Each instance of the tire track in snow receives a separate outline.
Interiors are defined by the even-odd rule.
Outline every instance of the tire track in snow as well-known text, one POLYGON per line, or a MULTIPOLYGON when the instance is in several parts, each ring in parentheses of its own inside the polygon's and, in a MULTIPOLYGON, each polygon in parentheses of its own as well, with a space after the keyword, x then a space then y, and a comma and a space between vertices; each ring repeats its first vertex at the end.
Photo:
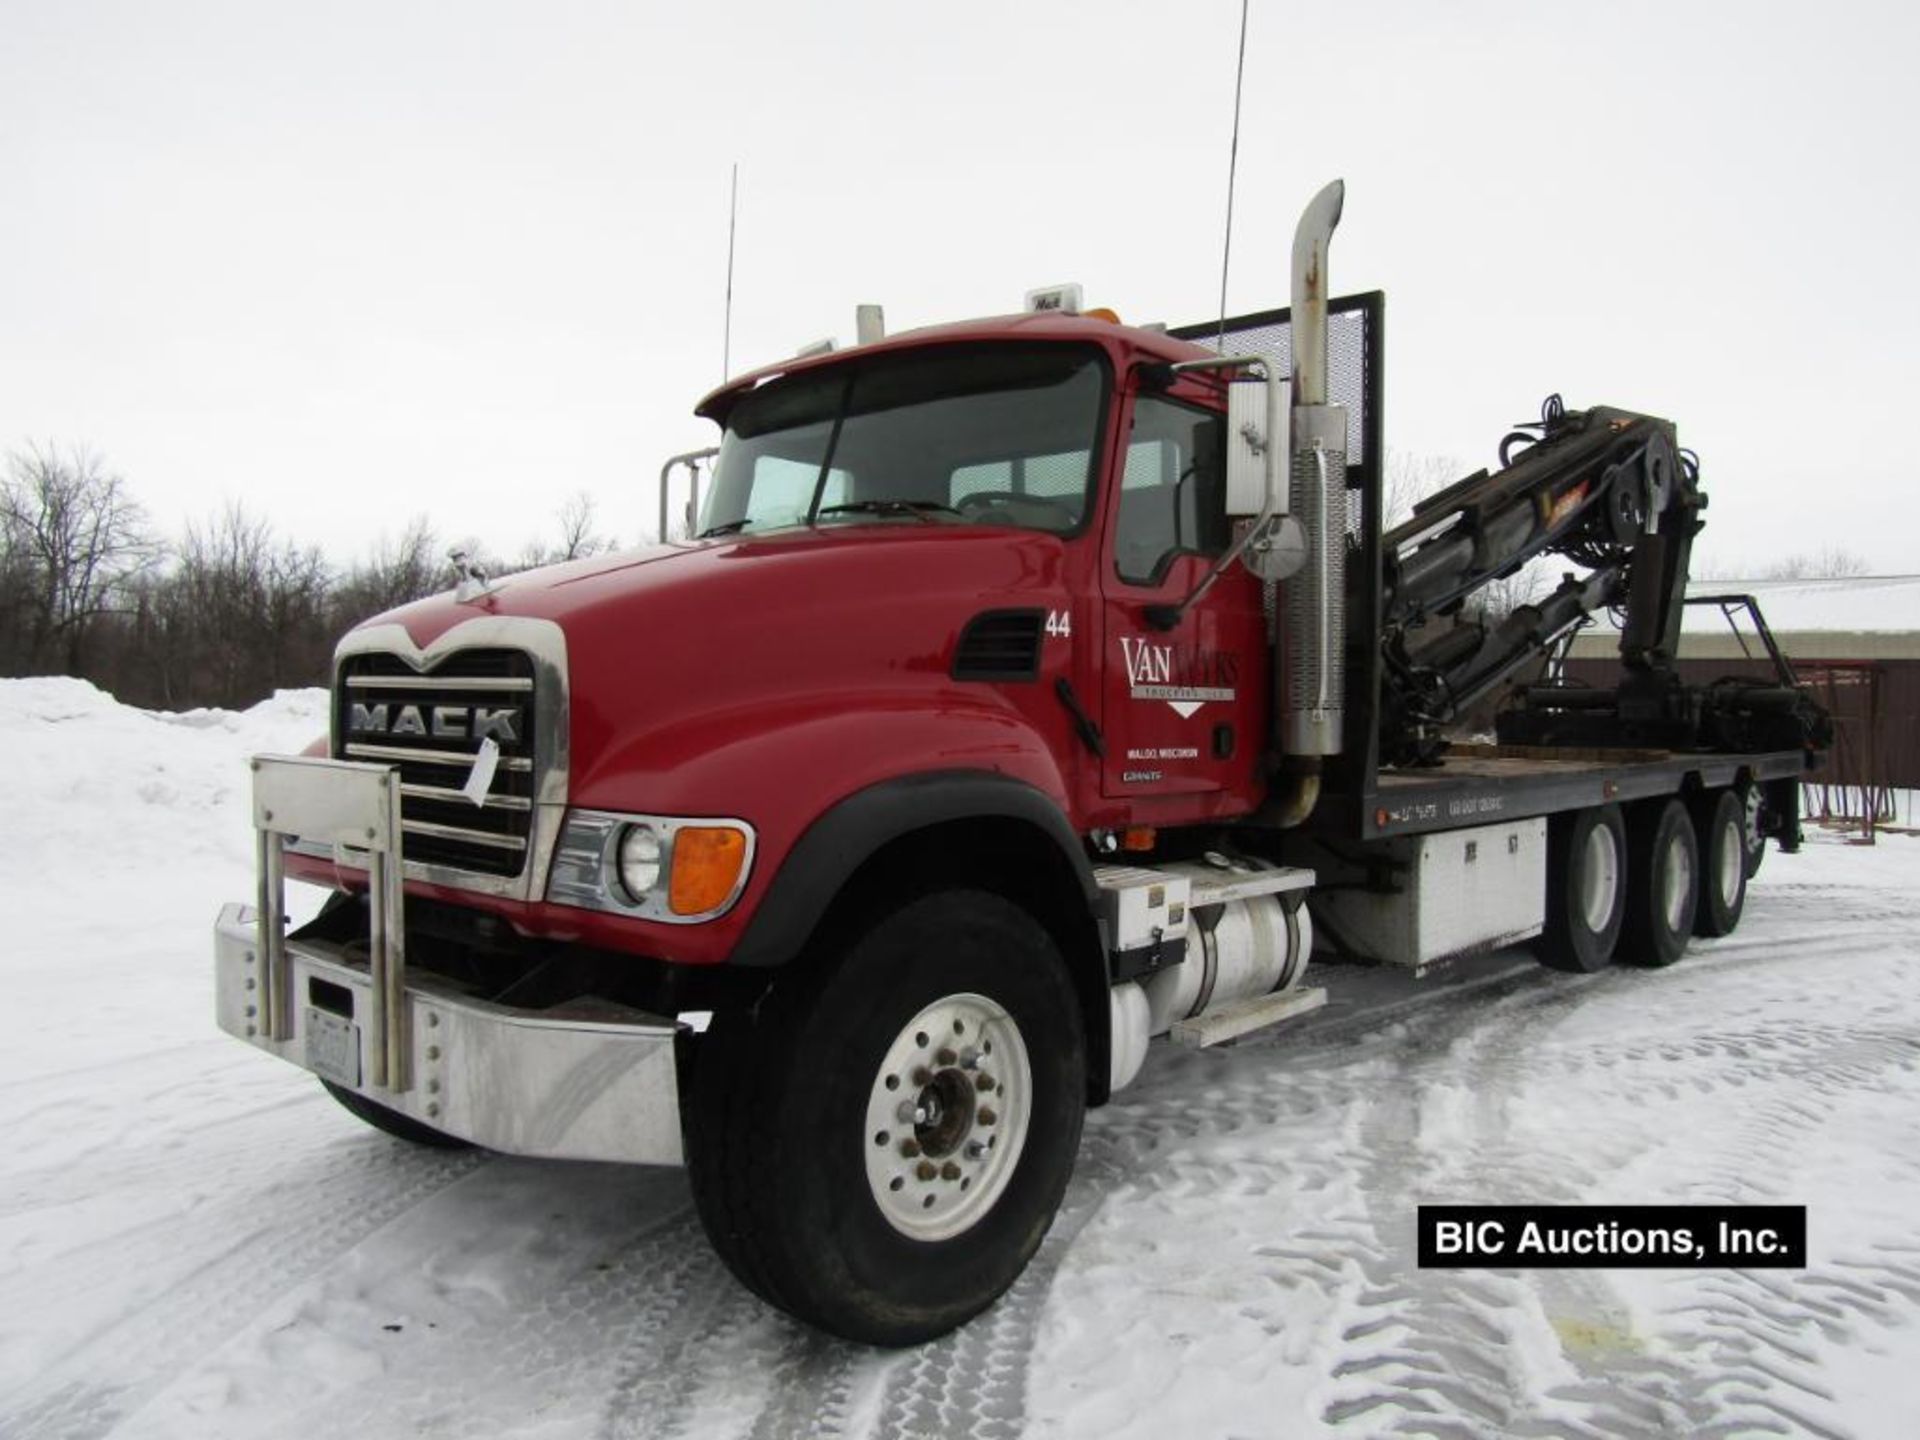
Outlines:
MULTIPOLYGON (((1096 1179, 1088 1170, 1105 1171, 1106 1166, 1078 1167, 1061 1208, 1035 1256, 1005 1295, 961 1329, 916 1349, 892 1375, 874 1434, 881 1440, 1016 1440, 1026 1431, 1028 1386, 1039 1322, 1057 1271, 1079 1234, 1102 1208, 1106 1175, 1096 1179)), ((1084 1140, 1080 1159, 1087 1159, 1084 1140)))
POLYGON ((307 1157, 307 1168, 291 1175, 278 1170, 282 1157, 263 1147, 226 1174, 208 1177, 207 1186, 229 1198, 142 1226, 141 1245, 125 1247, 118 1236, 65 1263, 62 1275, 73 1289, 100 1285, 143 1264, 142 1245, 157 1259, 179 1253, 206 1257, 187 1275, 93 1332, 39 1379, 0 1401, 10 1416, 5 1432, 15 1440, 89 1440, 105 1434, 184 1369, 285 1293, 327 1267, 367 1236, 460 1178, 482 1161, 475 1154, 418 1152, 395 1141, 373 1138, 330 1146, 307 1157), (99 1368, 126 1377, 131 1357, 134 1376, 104 1383, 89 1377, 99 1368), (256 1172, 274 1170, 274 1179, 263 1183, 256 1172))
MULTIPOLYGON (((383 1372, 276 1409, 271 1434, 291 1436, 491 1435, 550 1420, 567 1433, 666 1434, 670 1413, 627 1409, 622 1402, 672 1398, 670 1375, 653 1391, 619 1385, 620 1370, 640 1355, 666 1361, 683 1352, 687 1338, 705 1323, 715 1304, 726 1304, 731 1283, 706 1245, 687 1197, 667 1200, 609 1248, 581 1249, 555 1276, 527 1295, 502 1294, 411 1343, 400 1362, 380 1365, 383 1372)), ((517 1224, 525 1218, 518 1212, 502 1219, 517 1224)))
MULTIPOLYGON (((1341 1376, 1366 1375, 1368 1385, 1327 1407, 1328 1423, 1366 1422, 1377 1433, 1550 1435, 1836 1433, 1826 1419, 1835 1397, 1819 1382, 1815 1360, 1800 1340, 1809 1315, 1823 1315, 1835 1341, 1848 1341, 1858 1320, 1890 1326, 1920 1280, 1912 1255, 1847 1260, 1848 1275, 1817 1265, 1806 1272, 1713 1271, 1681 1276, 1705 1293, 1665 1338, 1676 1359, 1562 1346, 1563 1355, 1586 1373, 1545 1393, 1559 1414, 1536 1415, 1526 1376, 1501 1366, 1485 1324, 1516 1308, 1543 1303, 1595 1336, 1624 1336, 1624 1312, 1601 1271, 1535 1272, 1531 1282, 1491 1272, 1419 1272, 1413 1268, 1410 1207, 1380 1215, 1376 1236, 1399 1253, 1363 1302, 1392 1316, 1348 1330, 1346 1339, 1374 1348, 1373 1355, 1341 1364, 1341 1376)), ((1592 1174, 1508 1139, 1502 1100, 1522 1086, 1599 1085, 1611 1105, 1642 1112, 1628 1129, 1662 1128, 1650 1106, 1742 1090, 1734 1123, 1690 1138, 1689 1168, 1706 1170, 1702 1191, 1743 1203, 1790 1200, 1791 1180, 1756 1183, 1752 1177, 1779 1177, 1779 1155, 1829 1122, 1827 1100, 1876 1092, 1897 1094, 1920 1060, 1920 1038, 1902 1029, 1829 1023, 1815 1017, 1717 1029, 1672 1040, 1555 1043, 1535 1032, 1553 1008, 1508 1001, 1503 1014, 1451 1025, 1446 1063, 1429 1066, 1416 1051, 1370 1122, 1368 1197, 1416 1194, 1423 1199, 1485 1197, 1424 1194, 1423 1172, 1393 1158, 1412 1154, 1412 1096, 1423 1081, 1470 1074, 1475 1088, 1470 1154, 1477 1166, 1507 1177, 1501 1198, 1514 1203, 1574 1203, 1591 1198, 1592 1174)), ((1909 909, 1894 912, 1910 927, 1916 915, 1909 909)), ((1641 1151, 1659 1144, 1632 1136, 1641 1151)))
POLYGON ((1489 1008, 1450 1006, 1423 1028, 1422 1044, 1402 1051, 1394 1073, 1377 1088, 1361 1119, 1361 1194, 1371 1242, 1354 1250, 1362 1281, 1354 1303, 1368 1318, 1342 1332, 1344 1352, 1331 1368, 1338 1383, 1320 1418, 1329 1425, 1364 1425, 1370 1433, 1463 1437, 1521 1434, 1535 1407, 1524 1352, 1529 1327, 1537 1331, 1538 1306, 1525 1280, 1487 1271, 1422 1271, 1416 1266, 1415 1203, 1453 1198, 1445 1166, 1421 1143, 1419 1097, 1426 1084, 1464 1073, 1475 1077, 1467 1121, 1477 1168, 1488 1161, 1508 1175, 1519 1169, 1527 1179, 1504 1197, 1514 1203, 1574 1203, 1591 1177, 1581 1172, 1526 1170, 1527 1155, 1509 1153, 1503 1117, 1517 1067, 1489 1060, 1523 1053, 1530 1041, 1571 1012, 1561 988, 1514 987, 1489 1008))
POLYGON ((771 1391, 748 1433, 748 1440, 834 1440, 855 1433, 856 1388, 870 1375, 884 1376, 895 1361, 878 1359, 869 1351, 823 1335, 809 1333, 802 1344, 786 1346, 772 1364, 771 1391))
POLYGON ((652 1333, 640 1336, 613 1357, 613 1385, 603 1404, 600 1440, 667 1440, 688 1433, 701 1400, 715 1393, 738 1390, 745 1376, 768 1364, 765 1347, 771 1343, 783 1354, 803 1347, 803 1337, 779 1314, 736 1282, 695 1225, 687 1241, 700 1252, 681 1273, 668 1319, 652 1333))

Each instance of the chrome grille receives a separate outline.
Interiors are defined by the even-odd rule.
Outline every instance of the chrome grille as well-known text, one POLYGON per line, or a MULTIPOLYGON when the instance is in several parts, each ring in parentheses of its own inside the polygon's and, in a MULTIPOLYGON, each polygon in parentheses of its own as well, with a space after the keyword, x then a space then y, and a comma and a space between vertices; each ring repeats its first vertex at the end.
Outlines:
POLYGON ((401 777, 403 850, 406 861, 501 877, 520 876, 528 858, 535 805, 535 666, 528 654, 507 648, 453 651, 422 672, 400 656, 375 652, 352 653, 340 661, 334 695, 335 756, 397 766, 401 777), (490 784, 478 805, 463 792, 487 737, 499 746, 499 758, 490 784))

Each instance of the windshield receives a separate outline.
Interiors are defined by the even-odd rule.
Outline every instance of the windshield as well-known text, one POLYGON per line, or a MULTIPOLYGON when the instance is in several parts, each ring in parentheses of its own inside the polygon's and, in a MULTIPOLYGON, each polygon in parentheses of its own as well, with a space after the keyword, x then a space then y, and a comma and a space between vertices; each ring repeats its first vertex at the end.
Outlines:
POLYGON ((700 529, 705 534, 891 519, 909 522, 1006 524, 1067 535, 1086 517, 1106 371, 1098 351, 1078 347, 1025 345, 911 352, 778 380, 742 397, 730 413, 700 529))

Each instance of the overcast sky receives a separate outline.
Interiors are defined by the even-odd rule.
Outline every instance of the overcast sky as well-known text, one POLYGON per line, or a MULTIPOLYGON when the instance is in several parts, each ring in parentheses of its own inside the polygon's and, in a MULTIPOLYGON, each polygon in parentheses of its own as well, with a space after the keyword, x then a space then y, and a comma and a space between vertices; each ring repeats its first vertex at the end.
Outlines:
MULTIPOLYGON (((890 329, 1016 309, 1026 288, 1072 278, 1129 321, 1200 321, 1216 310, 1238 3, 699 3, 0 3, 0 448, 49 441, 99 450, 168 531, 236 500, 343 559, 423 513, 439 530, 512 554, 577 490, 595 497, 603 527, 631 543, 653 524, 653 479, 666 455, 712 442, 691 405, 720 378, 729 166, 741 166, 732 368, 745 370, 829 333, 850 339, 856 302, 884 303, 890 329)), ((1906 422, 1920 406, 1919 9, 1910 4, 1255 4, 1250 28, 1229 309, 1285 304, 1290 233, 1299 208, 1326 178, 1345 177, 1349 203, 1331 255, 1335 291, 1388 291, 1388 442, 1476 467, 1547 392, 1669 415, 1702 458, 1712 503, 1702 554, 1722 571, 1828 545, 1856 551, 1878 571, 1920 570, 1920 467, 1906 422)))

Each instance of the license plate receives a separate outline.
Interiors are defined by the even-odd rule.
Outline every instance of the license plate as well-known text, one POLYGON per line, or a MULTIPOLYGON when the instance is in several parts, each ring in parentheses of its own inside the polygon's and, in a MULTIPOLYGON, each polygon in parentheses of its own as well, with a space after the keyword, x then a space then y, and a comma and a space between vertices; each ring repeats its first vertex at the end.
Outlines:
POLYGON ((307 1068, 321 1077, 349 1087, 357 1088, 361 1082, 359 1028, 350 1021, 326 1011, 308 1007, 304 1013, 307 1068))

